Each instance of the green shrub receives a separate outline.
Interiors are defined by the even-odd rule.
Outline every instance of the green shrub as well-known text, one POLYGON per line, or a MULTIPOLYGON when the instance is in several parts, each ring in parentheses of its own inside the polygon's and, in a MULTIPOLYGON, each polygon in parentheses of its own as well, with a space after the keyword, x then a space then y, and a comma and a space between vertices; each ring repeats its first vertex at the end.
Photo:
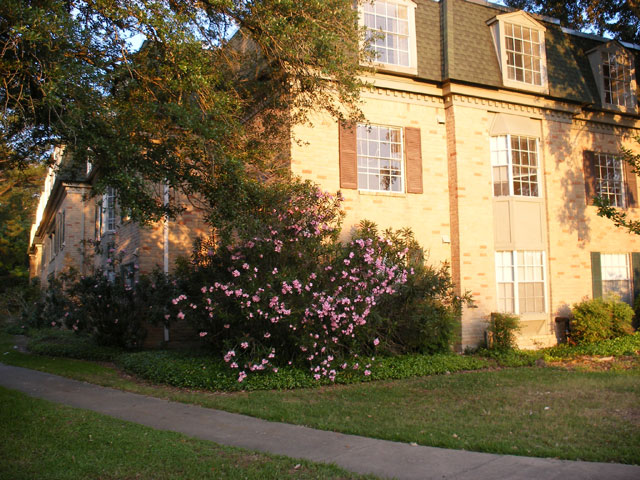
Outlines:
POLYGON ((614 297, 607 299, 606 303, 609 307, 611 313, 612 323, 611 327, 612 333, 612 338, 619 337, 633 333, 633 328, 632 324, 634 315, 633 309, 626 303, 614 297))
POLYGON ((573 306, 572 312, 570 340, 578 344, 591 343, 621 336, 632 332, 631 322, 633 317, 633 312, 632 308, 615 297, 604 300, 600 298, 583 301, 573 306))
POLYGON ((42 295, 39 282, 37 280, 25 285, 20 285, 5 289, 0 295, 0 321, 4 322, 8 333, 16 334, 20 334, 37 323, 34 318, 39 318, 38 313, 41 307, 39 300, 42 295))
POLYGON ((487 346, 490 350, 505 351, 512 350, 517 347, 516 338, 516 333, 520 330, 519 319, 516 315, 505 313, 493 312, 491 314, 489 324, 487 328, 487 346))
POLYGON ((73 330, 91 335, 97 344, 105 346, 114 346, 124 348, 139 348, 146 334, 143 324, 148 306, 142 305, 133 289, 122 275, 111 275, 106 271, 98 270, 95 274, 82 277, 76 282, 70 285, 64 293, 68 299, 68 309, 64 314, 66 326, 73 330))
POLYGON ((633 326, 634 330, 639 330, 640 328, 640 295, 637 295, 634 300, 633 308, 634 312, 633 326))

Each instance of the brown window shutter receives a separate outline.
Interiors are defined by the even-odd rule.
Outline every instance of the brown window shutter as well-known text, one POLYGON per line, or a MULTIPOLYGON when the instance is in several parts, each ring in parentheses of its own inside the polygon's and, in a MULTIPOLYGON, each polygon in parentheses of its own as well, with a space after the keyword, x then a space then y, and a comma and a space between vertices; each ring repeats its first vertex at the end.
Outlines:
POLYGON ((624 171, 625 184, 626 206, 629 207, 637 207, 638 205, 637 175, 633 172, 633 168, 629 163, 622 160, 624 171))
POLYGON ((593 199, 597 194, 597 174, 595 164, 595 157, 594 152, 585 150, 583 154, 584 177, 585 181, 585 187, 586 201, 587 205, 593 205, 593 199))
POLYGON ((352 123, 348 123, 340 122, 339 127, 339 156, 340 178, 340 188, 345 189, 357 189, 357 126, 352 123))
POLYGON ((405 127, 405 133, 406 171, 406 189, 407 193, 423 193, 422 165, 421 142, 421 134, 419 128, 409 127, 405 127))

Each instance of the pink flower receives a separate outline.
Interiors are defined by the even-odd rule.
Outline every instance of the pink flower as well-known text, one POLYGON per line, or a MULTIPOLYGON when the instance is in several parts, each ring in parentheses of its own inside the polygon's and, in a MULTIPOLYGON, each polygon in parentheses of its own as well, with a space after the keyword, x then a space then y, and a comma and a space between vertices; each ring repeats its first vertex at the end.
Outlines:
POLYGON ((178 319, 183 319, 185 318, 185 314, 181 311, 177 314, 178 319))
POLYGON ((248 342, 243 342, 240 344, 241 348, 246 349, 250 346, 249 345, 248 342))
POLYGON ((247 377, 247 374, 243 371, 239 373, 239 376, 237 381, 240 383, 247 377))
POLYGON ((374 346, 377 346, 380 342, 378 338, 375 338, 373 341, 374 346))
POLYGON ((200 337, 204 337, 209 333, 204 331, 202 333, 201 331, 199 335, 200 337))
POLYGON ((233 276, 236 277, 240 276, 240 272, 237 270, 233 270, 232 273, 233 276))
POLYGON ((369 370, 365 370, 364 373, 365 376, 367 376, 371 375, 371 372, 369 370))
POLYGON ((230 324, 225 324, 223 327, 226 329, 229 329, 230 328, 230 324))
POLYGON ((269 337, 270 339, 271 334, 268 332, 267 331, 264 335, 264 338, 268 339, 269 337))

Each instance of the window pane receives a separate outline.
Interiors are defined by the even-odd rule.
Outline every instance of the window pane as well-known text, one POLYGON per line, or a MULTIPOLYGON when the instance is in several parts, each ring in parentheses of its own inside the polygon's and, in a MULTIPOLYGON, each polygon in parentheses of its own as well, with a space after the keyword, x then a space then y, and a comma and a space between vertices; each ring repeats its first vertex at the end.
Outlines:
POLYGON ((398 128, 382 126, 372 126, 365 128, 358 127, 358 188, 365 190, 402 192, 403 188, 403 150, 401 130, 398 128))
POLYGON ((540 73, 541 69, 541 39, 538 31, 517 25, 505 23, 505 46, 507 57, 507 67, 511 66, 516 68, 507 68, 507 78, 533 85, 542 85, 540 73))
POLYGON ((622 161, 618 156, 614 155, 599 153, 595 153, 595 167, 597 183, 596 184, 596 194, 606 200, 613 206, 624 208, 625 204, 624 199, 624 191, 622 161))

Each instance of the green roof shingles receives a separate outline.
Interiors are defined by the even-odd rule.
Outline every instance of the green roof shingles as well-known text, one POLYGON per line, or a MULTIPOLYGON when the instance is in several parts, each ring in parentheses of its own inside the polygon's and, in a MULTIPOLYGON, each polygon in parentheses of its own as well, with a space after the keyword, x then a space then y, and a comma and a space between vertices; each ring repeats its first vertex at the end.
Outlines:
MULTIPOLYGON (((493 6, 467 0, 415 0, 417 4, 416 21, 418 64, 418 78, 439 82, 451 80, 503 89, 502 76, 490 28, 486 22, 495 16, 513 10, 497 5, 493 6)), ((599 103, 599 97, 586 52, 605 41, 566 33, 557 25, 539 20, 547 29, 545 37, 549 88, 549 96, 584 103, 599 103)))

